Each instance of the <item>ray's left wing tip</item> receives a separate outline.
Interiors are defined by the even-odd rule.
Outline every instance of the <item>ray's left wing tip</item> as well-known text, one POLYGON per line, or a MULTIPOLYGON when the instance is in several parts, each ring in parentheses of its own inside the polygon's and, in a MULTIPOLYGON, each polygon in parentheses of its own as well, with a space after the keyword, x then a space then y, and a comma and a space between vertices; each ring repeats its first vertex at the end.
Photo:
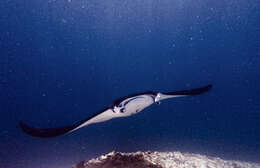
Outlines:
POLYGON ((72 127, 68 127, 52 128, 37 128, 31 127, 21 121, 19 121, 18 126, 22 131, 28 135, 33 136, 31 137, 46 138, 50 138, 55 137, 66 134, 67 133, 72 129, 74 128, 72 127))
POLYGON ((34 136, 33 130, 36 128, 33 128, 25 124, 24 122, 20 121, 18 123, 18 128, 23 132, 28 135, 33 136, 34 136))
POLYGON ((19 129, 25 133, 26 134, 34 137, 37 136, 38 133, 35 132, 38 132, 37 129, 29 126, 23 122, 21 121, 19 121, 18 124, 19 129))
POLYGON ((17 125, 19 129, 23 131, 24 133, 25 131, 28 126, 21 121, 18 121, 18 125, 17 125))

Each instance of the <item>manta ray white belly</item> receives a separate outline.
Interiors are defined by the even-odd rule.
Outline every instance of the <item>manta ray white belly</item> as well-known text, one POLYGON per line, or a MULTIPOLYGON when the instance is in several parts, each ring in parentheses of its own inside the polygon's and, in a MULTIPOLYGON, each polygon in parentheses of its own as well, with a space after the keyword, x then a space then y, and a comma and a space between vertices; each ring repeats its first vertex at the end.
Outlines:
POLYGON ((141 111, 145 108, 149 106, 154 103, 154 100, 152 96, 150 95, 144 95, 142 96, 138 96, 134 99, 132 100, 124 106, 125 110, 123 113, 124 113, 128 116, 135 114, 141 111))

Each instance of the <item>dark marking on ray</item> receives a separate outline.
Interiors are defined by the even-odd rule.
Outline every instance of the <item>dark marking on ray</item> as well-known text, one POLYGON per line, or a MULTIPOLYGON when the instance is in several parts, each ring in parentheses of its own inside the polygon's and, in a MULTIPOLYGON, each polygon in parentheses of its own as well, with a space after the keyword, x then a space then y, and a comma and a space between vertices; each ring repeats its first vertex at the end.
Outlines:
POLYGON ((114 101, 109 107, 112 107, 117 106, 123 101, 129 98, 137 96, 145 95, 149 95, 156 96, 157 93, 152 91, 148 91, 146 92, 140 93, 128 95, 129 96, 122 97, 114 101))
POLYGON ((125 106, 131 101, 139 98, 143 98, 140 96, 136 97, 135 97, 131 99, 130 99, 123 104, 123 106, 125 106))

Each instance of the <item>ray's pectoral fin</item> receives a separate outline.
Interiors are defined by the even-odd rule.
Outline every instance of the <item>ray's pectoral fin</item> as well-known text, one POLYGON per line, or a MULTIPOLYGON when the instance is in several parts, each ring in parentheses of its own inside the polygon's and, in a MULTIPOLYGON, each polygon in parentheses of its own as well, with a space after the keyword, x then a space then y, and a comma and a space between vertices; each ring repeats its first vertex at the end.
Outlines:
POLYGON ((20 121, 19 124, 20 129, 27 134, 34 137, 38 137, 45 138, 54 137, 66 134, 68 132, 71 130, 73 130, 75 126, 69 126, 54 128, 37 128, 31 127, 27 125, 20 121))
POLYGON ((27 134, 34 137, 47 138, 54 137, 66 134, 74 131, 85 126, 95 123, 103 122, 117 117, 122 117, 119 115, 115 115, 112 111, 111 109, 105 109, 105 110, 91 116, 86 119, 69 126, 60 127, 54 128, 37 128, 31 127, 24 123, 20 121, 18 126, 19 126, 20 129, 27 134))
POLYGON ((198 95, 204 93, 208 91, 212 88, 212 85, 210 84, 208 85, 207 85, 203 87, 198 88, 189 90, 184 90, 171 92, 165 93, 161 93, 157 94, 157 95, 155 99, 155 103, 159 102, 160 101, 165 99, 178 97, 189 96, 198 95))
POLYGON ((164 93, 164 94, 168 95, 179 96, 183 96, 196 95, 204 93, 208 91, 212 88, 212 85, 210 84, 208 85, 207 85, 203 87, 198 88, 189 90, 185 90, 172 92, 164 93))

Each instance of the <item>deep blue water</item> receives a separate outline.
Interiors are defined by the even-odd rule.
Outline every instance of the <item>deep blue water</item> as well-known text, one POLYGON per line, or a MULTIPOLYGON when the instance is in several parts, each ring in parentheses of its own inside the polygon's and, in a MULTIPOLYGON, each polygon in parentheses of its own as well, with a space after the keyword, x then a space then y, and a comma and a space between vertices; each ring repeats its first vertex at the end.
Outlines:
POLYGON ((125 152, 144 151, 178 151, 203 154, 229 159, 260 162, 260 3, 256 0, 222 0, 218 1, 200 0, 196 1, 190 0, 112 0, 107 1, 95 0, 75 0, 67 1, 49 0, 11 1, 0 1, 0 113, 0 167, 11 168, 15 167, 24 168, 66 168, 81 160, 95 157, 113 150, 125 152), (89 126, 67 135, 51 139, 40 139, 27 136, 18 129, 17 124, 19 120, 38 127, 53 127, 71 124, 101 110, 118 98, 130 94, 151 90, 165 92, 199 87, 211 83, 214 88, 206 94, 163 101, 159 106, 153 105, 136 115, 89 126))

